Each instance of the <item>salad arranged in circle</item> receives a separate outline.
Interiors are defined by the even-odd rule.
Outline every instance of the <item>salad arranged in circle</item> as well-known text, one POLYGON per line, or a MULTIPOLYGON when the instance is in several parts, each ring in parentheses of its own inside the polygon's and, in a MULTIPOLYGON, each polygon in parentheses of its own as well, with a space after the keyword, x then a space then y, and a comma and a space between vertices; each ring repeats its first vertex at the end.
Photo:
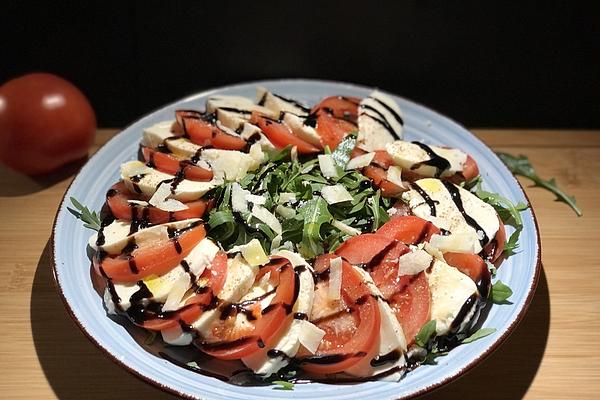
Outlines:
POLYGON ((90 239, 92 263, 108 313, 120 315, 140 327, 159 335, 166 344, 196 349, 197 357, 181 365, 214 376, 214 363, 228 379, 242 373, 289 389, 292 381, 356 381, 376 379, 399 380, 412 369, 435 360, 453 348, 493 333, 493 327, 483 327, 486 308, 493 303, 509 303, 510 288, 494 278, 495 271, 517 246, 523 204, 515 205, 500 195, 483 190, 476 160, 459 149, 403 140, 403 112, 391 97, 377 90, 364 99, 332 95, 311 106, 258 87, 256 100, 235 96, 212 96, 196 110, 176 110, 174 118, 143 129, 137 161, 121 164, 121 179, 107 189, 105 207, 97 214, 72 199, 76 210, 70 210, 96 232, 90 239), (517 228, 508 238, 505 223, 517 228))

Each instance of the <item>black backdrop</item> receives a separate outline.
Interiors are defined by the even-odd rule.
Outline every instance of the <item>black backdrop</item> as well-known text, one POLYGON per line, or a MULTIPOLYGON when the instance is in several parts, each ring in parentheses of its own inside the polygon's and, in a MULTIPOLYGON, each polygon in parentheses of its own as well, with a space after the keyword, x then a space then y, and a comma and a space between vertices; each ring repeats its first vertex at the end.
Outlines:
POLYGON ((561 4, 518 2, 518 6, 485 2, 469 7, 463 2, 416 1, 378 2, 326 1, 214 2, 148 2, 3 2, 0 11, 0 82, 30 71, 50 71, 70 79, 87 94, 96 109, 100 126, 120 126, 156 107, 199 90, 245 80, 291 77, 304 77, 348 81, 382 88, 428 105, 470 126, 503 126, 600 128, 600 69, 596 58, 600 52, 600 14, 591 6, 569 1, 561 4))

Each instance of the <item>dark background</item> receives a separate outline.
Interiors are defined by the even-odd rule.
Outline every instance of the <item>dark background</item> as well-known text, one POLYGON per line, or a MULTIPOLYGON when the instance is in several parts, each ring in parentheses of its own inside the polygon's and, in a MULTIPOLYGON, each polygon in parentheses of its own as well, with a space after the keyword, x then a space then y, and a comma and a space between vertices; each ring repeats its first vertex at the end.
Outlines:
POLYGON ((2 3, 0 15, 0 81, 33 71, 51 71, 71 80, 88 95, 97 113, 100 126, 120 126, 161 105, 200 90, 246 80, 297 77, 339 80, 379 87, 425 104, 470 126, 496 127, 600 128, 600 84, 597 57, 600 51, 600 15, 595 8, 582 3, 513 2, 518 5, 484 2, 469 6, 462 2, 402 1, 385 3, 340 1, 302 2, 283 1, 207 2, 56 2, 48 1, 42 3, 20 2, 2 3))

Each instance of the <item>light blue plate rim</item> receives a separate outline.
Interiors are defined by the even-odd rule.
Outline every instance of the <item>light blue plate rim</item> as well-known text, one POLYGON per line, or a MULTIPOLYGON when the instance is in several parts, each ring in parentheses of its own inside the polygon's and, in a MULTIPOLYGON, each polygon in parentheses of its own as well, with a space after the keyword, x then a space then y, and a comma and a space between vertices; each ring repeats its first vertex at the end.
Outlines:
POLYGON ((523 214, 524 226, 520 243, 521 251, 504 262, 498 274, 503 281, 521 289, 512 296, 513 304, 509 310, 495 305, 486 319, 486 326, 495 319, 502 321, 496 333, 479 341, 454 349, 438 366, 423 366, 412 372, 401 382, 370 382, 353 385, 329 385, 321 384, 297 385, 293 392, 276 391, 269 387, 239 387, 187 371, 149 353, 135 343, 127 331, 115 328, 116 323, 106 317, 100 297, 89 288, 89 261, 81 245, 83 236, 81 227, 68 212, 66 199, 72 196, 90 196, 91 205, 103 202, 104 192, 109 186, 99 184, 95 193, 83 191, 92 179, 116 180, 118 171, 103 170, 101 160, 115 164, 134 158, 133 145, 137 146, 139 139, 135 132, 143 127, 163 119, 171 118, 173 110, 215 93, 248 94, 260 85, 288 95, 310 88, 308 96, 315 100, 326 95, 342 94, 364 96, 373 88, 342 82, 307 79, 282 79, 248 82, 211 89, 181 99, 151 112, 122 130, 101 147, 85 164, 66 190, 57 212, 52 233, 52 261, 55 283, 67 310, 80 329, 103 353, 137 377, 163 390, 185 398, 287 399, 292 398, 312 398, 319 392, 319 398, 354 398, 358 396, 368 399, 404 399, 422 395, 458 378, 476 366, 501 345, 523 318, 535 292, 541 268, 541 248, 537 223, 531 204, 520 184, 507 168, 489 148, 462 125, 426 107, 398 96, 391 94, 399 103, 405 115, 406 134, 424 140, 461 148, 473 155, 479 164, 485 181, 490 188, 516 201, 525 201, 530 209, 523 214), (82 279, 81 270, 69 271, 71 264, 87 265, 87 282, 82 279), (83 305, 92 307, 94 318, 84 314, 83 305), (115 334, 120 341, 115 343, 109 333, 115 334), (76 300, 87 300, 90 304, 79 304, 76 300), (485 176, 495 172, 494 180, 485 176), (412 378, 420 374, 422 379, 412 378))

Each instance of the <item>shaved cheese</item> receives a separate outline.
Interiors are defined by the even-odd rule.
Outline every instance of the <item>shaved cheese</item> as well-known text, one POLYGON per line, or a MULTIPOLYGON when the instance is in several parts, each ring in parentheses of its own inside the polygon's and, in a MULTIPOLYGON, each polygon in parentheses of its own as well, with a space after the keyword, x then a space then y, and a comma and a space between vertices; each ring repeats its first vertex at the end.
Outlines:
POLYGON ((263 163, 266 159, 267 155, 263 150, 261 143, 255 142, 257 143, 252 144, 249 149, 248 154, 254 161, 255 163, 259 165, 263 163))
POLYGON ((298 163, 298 151, 297 146, 293 146, 290 152, 290 157, 293 163, 298 163))
POLYGON ((174 199, 167 199, 172 194, 170 184, 166 183, 161 183, 156 191, 150 199, 148 203, 164 211, 171 212, 179 211, 184 210, 190 208, 182 202, 174 199))
POLYGON ((337 167, 333 158, 330 154, 322 154, 318 156, 318 160, 320 169, 324 177, 329 178, 336 178, 339 176, 337 167))
POLYGON ((344 233, 345 233, 352 236, 360 235, 362 233, 361 231, 346 224, 340 221, 334 219, 331 224, 331 225, 335 227, 344 233))
POLYGON ((374 158, 376 154, 375 152, 371 152, 367 153, 351 159, 346 166, 346 170, 355 169, 359 169, 367 166, 371 163, 374 158))
POLYGON ((296 201, 296 193, 282 192, 280 193, 279 194, 279 198, 278 203, 281 204, 289 202, 293 202, 296 201))
POLYGON ((275 212, 283 217, 287 219, 290 219, 296 216, 296 211, 292 208, 287 207, 280 205, 279 205, 275 208, 275 212))
POLYGON ((173 311, 179 309, 180 303, 183 296, 190 286, 190 281, 191 279, 189 274, 182 274, 177 279, 172 287, 162 308, 162 311, 173 311))
POLYGON ((429 267, 433 261, 433 257, 424 250, 418 249, 418 250, 402 255, 399 259, 398 277, 408 275, 414 275, 419 273, 429 267))
POLYGON ((216 126, 223 131, 231 136, 237 137, 241 137, 241 135, 239 134, 234 130, 224 125, 221 121, 217 120, 216 122, 216 126))
POLYGON ((206 268, 210 268, 213 260, 220 249, 210 238, 204 238, 195 246, 185 259, 188 263, 190 270, 195 276, 200 277, 206 268))
POLYGON ((341 256, 330 260, 330 272, 329 277, 328 296, 330 300, 339 300, 341 297, 342 265, 342 261, 341 256))
POLYGON ((396 185, 402 188, 407 189, 406 185, 403 182, 401 178, 401 173, 402 169, 400 167, 396 166, 390 166, 387 172, 387 180, 396 185))
POLYGON ((321 190, 322 197, 326 200, 328 204, 334 204, 343 202, 348 201, 352 201, 353 199, 352 195, 345 189, 345 187, 340 184, 337 184, 332 186, 324 186, 321 190))
POLYGON ((249 202, 253 203, 254 204, 263 205, 265 204, 267 199, 263 196, 255 195, 249 193, 245 195, 245 199, 249 202))
POLYGON ((148 204, 148 202, 147 201, 135 200, 127 200, 128 203, 138 205, 147 206, 148 204))
POLYGON ((473 254, 479 253, 480 249, 476 244, 479 244, 479 239, 475 232, 456 232, 444 236, 436 234, 432 235, 430 240, 430 244, 438 249, 442 252, 453 252, 473 254))
POLYGON ((143 163, 139 161, 131 161, 125 163, 121 165, 121 174, 125 177, 129 178, 140 175, 144 175, 152 172, 152 169, 143 163))
POLYGON ((282 238, 282 235, 276 235, 273 239, 271 243, 271 249, 270 247, 271 252, 272 252, 279 247, 280 247, 282 238))
POLYGON ((242 255, 248 264, 252 266, 258 266, 267 264, 269 262, 269 258, 264 251, 258 239, 253 239, 245 245, 241 246, 242 255))
POLYGON ((265 208, 260 205, 255 204, 252 209, 252 215, 263 222, 267 225, 277 234, 282 234, 282 228, 281 224, 277 218, 269 211, 265 208))
POLYGON ((304 266, 311 270, 313 269, 308 262, 299 254, 288 250, 280 250, 272 254, 273 256, 277 256, 285 258, 290 261, 290 262, 294 268, 300 266, 304 266))
POLYGON ((445 261, 443 254, 438 248, 434 246, 427 242, 426 241, 423 245, 423 249, 428 253, 438 260, 445 261))
POLYGON ((300 320, 300 333, 298 337, 300 342, 310 353, 314 354, 317 350, 326 332, 310 322, 305 320, 300 320))
POLYGON ((231 203, 233 211, 239 212, 243 213, 248 211, 248 206, 246 196, 250 195, 250 191, 242 189, 238 182, 232 184, 231 199, 231 203))

